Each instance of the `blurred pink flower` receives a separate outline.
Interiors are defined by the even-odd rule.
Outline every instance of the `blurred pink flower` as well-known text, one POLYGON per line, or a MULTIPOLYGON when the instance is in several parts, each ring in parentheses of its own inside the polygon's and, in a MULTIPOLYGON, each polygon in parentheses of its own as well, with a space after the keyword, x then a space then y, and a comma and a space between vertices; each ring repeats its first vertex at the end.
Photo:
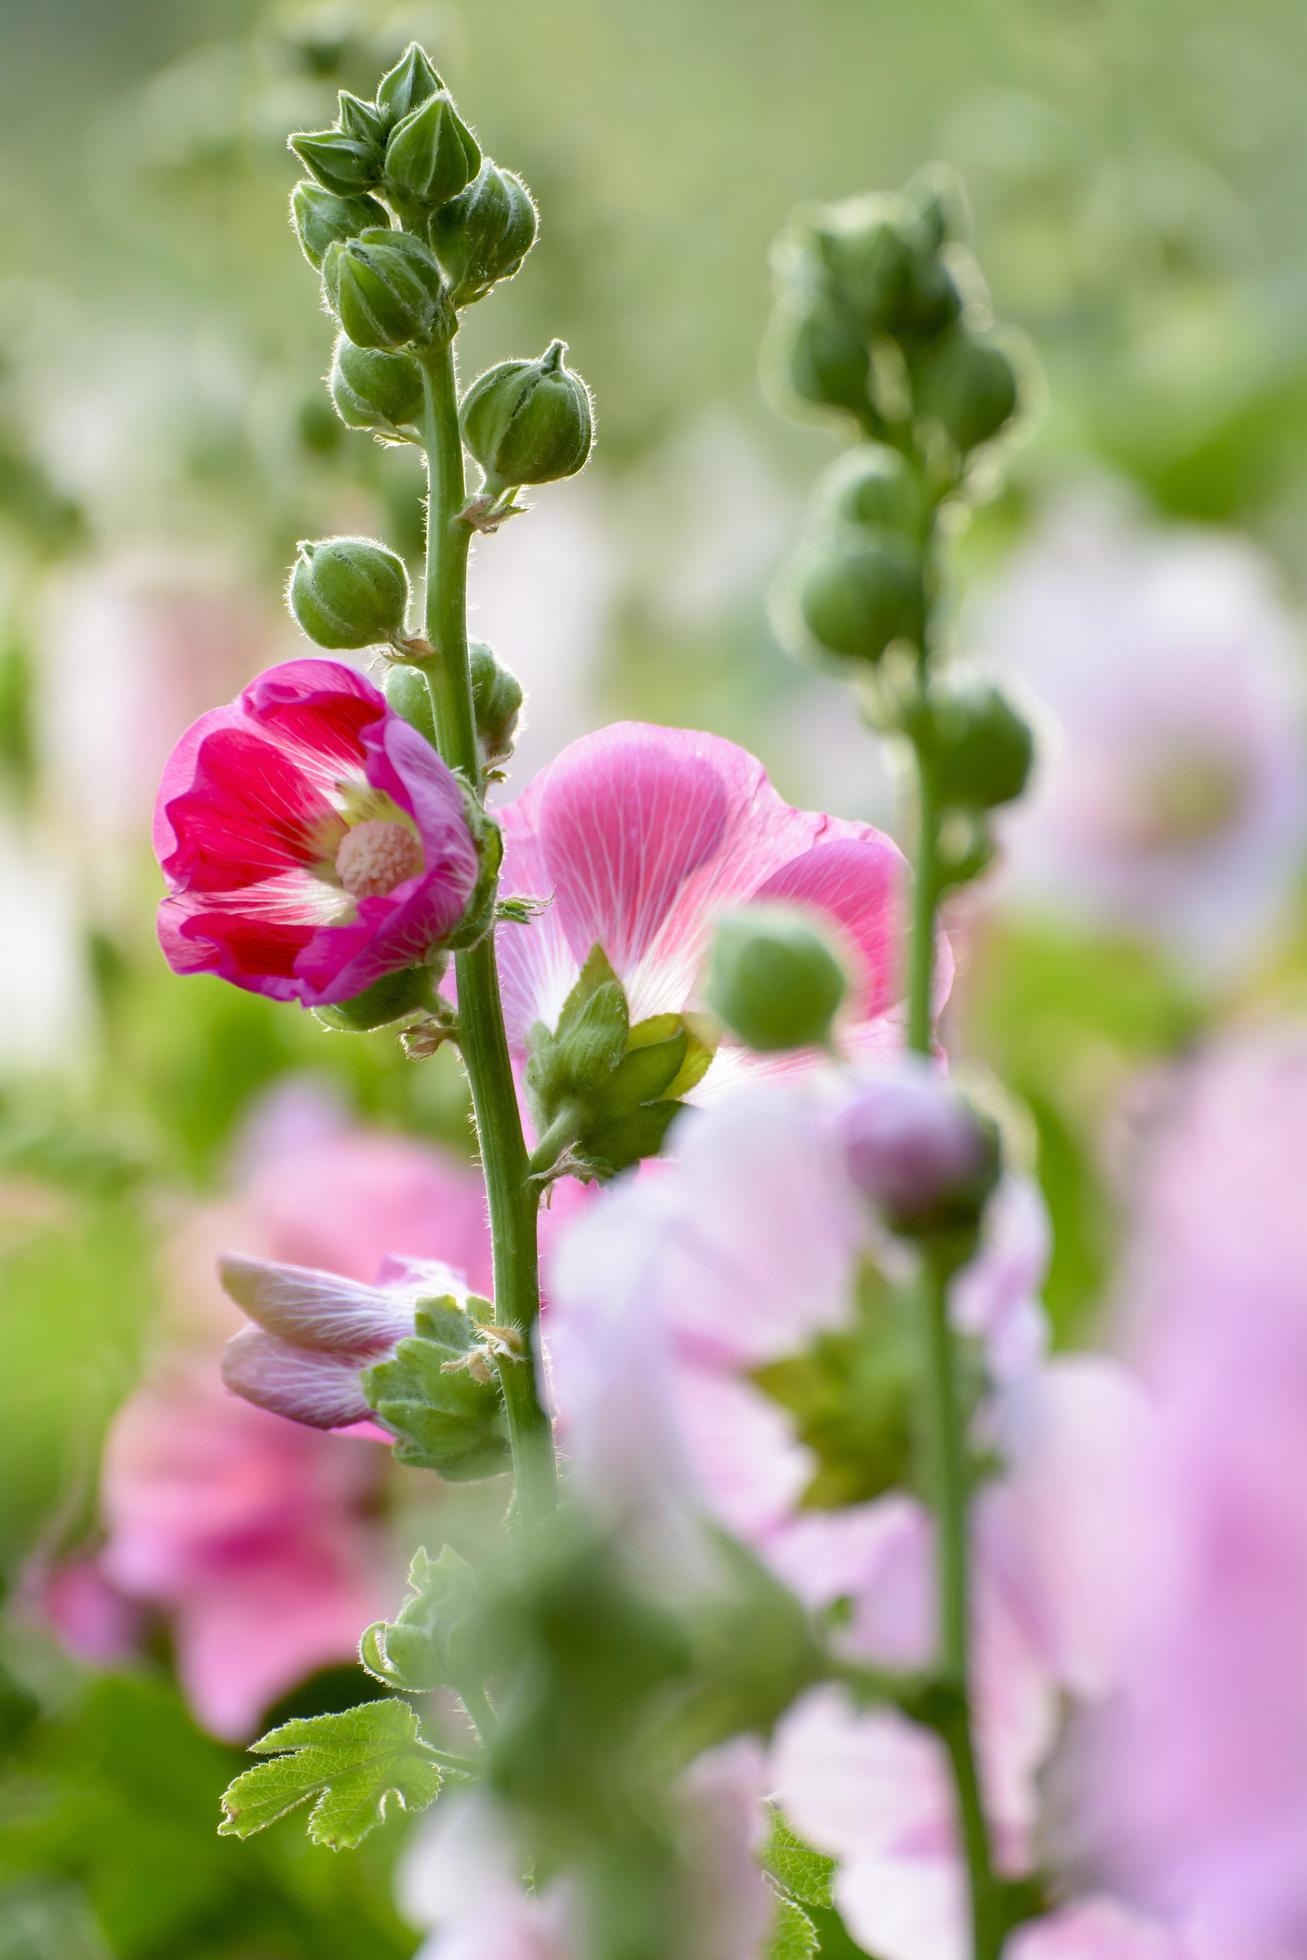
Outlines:
MULTIPOLYGON (((501 812, 506 846, 502 882, 504 893, 553 899, 528 925, 503 925, 498 940, 509 1039, 520 1057, 534 1021, 553 1025, 590 949, 600 943, 627 990, 633 1019, 691 1008, 715 915, 734 902, 759 898, 814 907, 833 920, 861 966, 848 1016, 848 1041, 857 1051, 881 1050, 901 1044, 904 859, 889 838, 865 824, 792 809, 772 789, 760 764, 740 748, 716 736, 635 723, 618 723, 572 744, 501 812)), ((726 1043, 708 1071, 703 1100, 763 1065, 726 1043)), ((940 998, 946 997, 951 968, 946 945, 941 945, 940 998)))
POLYGON ((1143 934, 1217 969, 1248 958, 1289 902, 1307 841, 1301 648, 1266 561, 1239 539, 1195 530, 1158 530, 1102 498, 1072 503, 1028 544, 971 623, 972 639, 989 663, 1020 678, 1047 715, 1042 762, 1032 793, 1004 823, 1010 880, 1017 893, 1081 920, 1143 934))
MULTIPOLYGON (((875 1093, 878 1075, 871 1069, 844 1076, 823 1069, 801 1080, 755 1083, 707 1111, 682 1117, 672 1131, 673 1158, 660 1173, 618 1187, 562 1234, 548 1267, 547 1351, 565 1439, 588 1498, 610 1515, 633 1517, 706 1507, 744 1537, 764 1546, 789 1518, 815 1467, 788 1414, 751 1379, 758 1366, 801 1353, 820 1334, 854 1325, 857 1281, 864 1258, 902 1275, 909 1269, 903 1247, 884 1233, 850 1176, 842 1127, 851 1102, 875 1093)), ((1042 1278, 1044 1235, 1036 1197, 993 1206, 981 1250, 965 1273, 965 1325, 982 1335, 994 1371, 1028 1368, 1041 1349, 1042 1316, 1034 1295, 1042 1278)))
MULTIPOLYGON (((1159 1925, 1146 1923, 1109 1901, 1093 1901, 1073 1907, 1018 1931, 1008 1943, 1008 1960, 1206 1960, 1195 1945, 1159 1925)), ((1226 1951, 1222 1960, 1242 1960, 1241 1956, 1226 1951)), ((1219 1960, 1212 1952, 1209 1960, 1219 1960)))
POLYGON ((255 679, 232 705, 206 713, 184 734, 167 763, 156 804, 154 846, 170 889, 159 910, 159 938, 170 965, 179 973, 211 972, 251 991, 312 1006, 348 1000, 391 972, 424 961, 459 922, 477 881, 478 861, 458 783, 428 744, 362 675, 337 662, 307 658, 283 663, 255 679))
POLYGON ((1299 1023, 1232 1038, 1193 1065, 1158 1133, 1128 1294, 1129 1328, 1159 1406, 1163 1510, 1146 1585, 1135 1589, 1129 1671, 1121 1703, 1078 1752, 1079 1835, 1108 1877, 1145 1906, 1206 1937, 1215 1952, 1282 1960, 1307 1950, 1307 1666, 1307 1214, 1300 1187, 1307 1154, 1307 1028, 1299 1023))
MULTIPOLYGON (((156 1374, 118 1411, 107 1446, 101 1487, 106 1543, 93 1568, 101 1584, 128 1610, 161 1610, 172 1626, 182 1687, 201 1722, 233 1740, 248 1737, 269 1705, 315 1667, 351 1658, 362 1626, 392 1605, 395 1580, 376 1508, 386 1459, 354 1438, 322 1435, 247 1405, 223 1389, 217 1369, 222 1340, 240 1321, 213 1278, 215 1251, 232 1236, 265 1256, 312 1260, 354 1277, 371 1274, 391 1244, 427 1257, 442 1244, 483 1284, 488 1279, 489 1252, 480 1179, 473 1170, 418 1142, 350 1128, 309 1091, 292 1084, 279 1089, 258 1114, 243 1154, 243 1187, 229 1204, 197 1208, 176 1230, 168 1256, 167 1351, 156 1374)), ((86 1574, 79 1561, 76 1598, 55 1598, 56 1621, 74 1641, 86 1574)))
MULTIPOLYGON (((1126 1600, 1135 1578, 1136 1542, 1119 1528, 1127 1505, 1143 1502, 1151 1437, 1143 1396, 1125 1370, 1105 1359, 1058 1360, 1002 1396, 997 1429, 1004 1474, 984 1490, 975 1521, 976 1718, 982 1777, 999 1866, 1018 1874, 1038 1856, 1042 1773, 1057 1740, 1066 1697, 1102 1697, 1120 1678, 1126 1600)), ((965 1960, 964 1882, 947 1757, 939 1740, 891 1711, 859 1712, 841 1689, 819 1688, 790 1710, 777 1730, 772 1759, 775 1795, 799 1833, 839 1860, 836 1902, 853 1936, 886 1960, 965 1960)), ((839 1644, 853 1659, 906 1668, 928 1666, 933 1652, 933 1524, 915 1500, 898 1497, 844 1512, 802 1514, 773 1543, 772 1562, 814 1608, 848 1601, 839 1644)))

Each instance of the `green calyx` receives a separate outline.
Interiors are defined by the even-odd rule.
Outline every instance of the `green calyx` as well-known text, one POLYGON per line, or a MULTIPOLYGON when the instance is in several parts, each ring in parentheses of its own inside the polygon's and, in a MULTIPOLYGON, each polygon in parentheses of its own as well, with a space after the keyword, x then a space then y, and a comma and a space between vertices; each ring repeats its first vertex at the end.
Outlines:
POLYGON ((712 1014, 744 1045, 764 1054, 829 1044, 835 1019, 848 989, 846 967, 824 931, 799 908, 777 904, 754 903, 727 914, 718 923, 710 948, 703 986, 704 999, 712 1014))
POLYGON ((341 419, 350 427, 397 435, 416 426, 421 418, 423 406, 422 373, 415 359, 406 353, 358 347, 344 333, 337 339, 329 381, 332 400, 341 419))
POLYGON ((433 1007, 436 987, 441 977, 444 961, 439 960, 388 974, 351 1000, 313 1010, 316 1019, 333 1032, 367 1033, 418 1017, 425 1017, 433 1007))
POLYGON ((385 184, 399 202, 429 207, 439 206, 462 191, 479 170, 481 159, 479 146, 447 93, 441 91, 426 98, 391 129, 385 151, 385 184))
POLYGON ((488 1338, 494 1318, 489 1302, 470 1296, 465 1306, 447 1296, 421 1303, 416 1312, 414 1334, 399 1342, 393 1357, 363 1372, 362 1383, 369 1405, 395 1437, 394 1454, 401 1463, 433 1470, 448 1481, 471 1481, 496 1475, 509 1468, 510 1458, 505 1416, 488 1338))
POLYGON ((386 134, 423 102, 443 89, 443 84, 425 51, 414 41, 407 48, 397 64, 383 78, 376 91, 375 106, 386 134))
POLYGON ((625 992, 601 947, 594 946, 552 1032, 539 1022, 531 1030, 524 1086, 541 1141, 532 1165, 541 1177, 568 1172, 585 1182, 608 1179, 646 1157, 657 1155, 686 1094, 705 1074, 713 1053, 675 1013, 631 1025, 625 992))
POLYGON ((383 690, 390 706, 413 726, 434 749, 438 746, 430 691, 426 678, 419 668, 401 661, 388 666, 384 677, 383 690))
POLYGON ((410 593, 407 571, 397 555, 376 541, 358 537, 342 537, 318 542, 301 542, 288 589, 289 607, 300 626, 316 645, 332 650, 355 650, 399 641, 404 637, 410 593))
POLYGON ((314 270, 320 270, 323 257, 331 244, 356 236, 364 230, 385 227, 388 223, 385 208, 376 199, 366 195, 343 196, 306 179, 296 186, 291 197, 292 222, 303 253, 314 270))
POLYGON ((414 1556, 409 1570, 407 1595, 394 1621, 378 1621, 365 1630, 360 1643, 360 1658, 366 1671, 401 1693, 423 1693, 479 1679, 472 1619, 477 1607, 476 1570, 449 1545, 434 1559, 422 1548, 414 1556))
POLYGON ((794 602, 804 637, 822 653, 875 664, 893 642, 910 637, 918 630, 922 602, 920 558, 915 548, 898 533, 881 527, 845 523, 813 539, 797 557, 792 574, 794 602))
POLYGON ((499 663, 492 649, 484 643, 472 642, 469 649, 470 673, 475 723, 483 764, 499 765, 511 758, 514 737, 524 699, 522 686, 513 673, 499 663))
POLYGON ((539 222, 534 202, 522 180, 486 158, 473 182, 432 214, 428 238, 447 276, 454 304, 461 307, 482 299, 496 283, 515 275, 535 241, 539 222))
POLYGON ((323 257, 322 271, 327 300, 349 339, 361 348, 390 351, 410 346, 430 350, 447 344, 456 329, 456 318, 438 262, 420 240, 402 231, 374 229, 330 245, 323 257))
POLYGON ((934 686, 914 737, 931 768, 940 802, 945 807, 984 811, 1016 800, 1025 790, 1034 760, 1034 737, 1029 723, 999 686, 979 675, 947 674, 934 686))
POLYGON ((565 343, 555 340, 537 361, 507 361, 479 377, 465 394, 460 412, 465 443, 485 474, 488 487, 538 484, 565 478, 582 469, 593 443, 593 410, 588 387, 565 363, 565 343))
POLYGON ((288 139, 290 148, 325 189, 344 197, 353 197, 370 192, 379 187, 382 171, 382 153, 376 141, 339 127, 322 131, 297 133, 288 139))

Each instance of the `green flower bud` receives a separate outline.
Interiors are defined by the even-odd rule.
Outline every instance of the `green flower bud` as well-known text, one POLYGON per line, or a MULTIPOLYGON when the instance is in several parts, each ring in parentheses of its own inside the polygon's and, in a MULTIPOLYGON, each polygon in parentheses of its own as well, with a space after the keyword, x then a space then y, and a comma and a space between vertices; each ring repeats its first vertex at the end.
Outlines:
POLYGON ((771 362, 784 387, 801 401, 825 408, 835 408, 860 413, 868 407, 870 384, 870 351, 864 336, 846 310, 828 294, 814 292, 803 297, 792 296, 782 301, 772 327, 771 362))
POLYGON ((354 650, 401 640, 405 634, 410 585, 404 563, 385 546, 362 537, 339 537, 317 542, 301 542, 289 586, 289 605, 299 625, 316 645, 333 650, 354 650))
POLYGON ((491 647, 476 641, 469 648, 471 682, 476 729, 486 763, 502 762, 511 756, 514 736, 524 699, 522 687, 514 674, 499 663, 491 647))
POLYGON ((912 376, 917 416, 938 423, 956 448, 964 454, 997 435, 1015 413, 1020 395, 1015 362, 998 340, 958 327, 925 351, 912 376))
POLYGON ((816 489, 817 509, 836 522, 889 530, 913 539, 920 537, 925 515, 922 487, 914 469, 899 452, 885 445, 866 444, 848 451, 827 470, 816 489))
POLYGON ((1023 793, 1033 764, 1034 742, 1031 727, 1000 687, 978 675, 946 675, 933 692, 920 738, 924 751, 931 758, 942 802, 956 807, 988 809, 1013 801, 1023 793))
POLYGON ((338 97, 338 124, 344 132, 373 146, 379 160, 384 147, 387 130, 385 119, 373 103, 366 102, 347 91, 340 91, 338 97))
POLYGON ((329 302, 351 342, 366 349, 394 350, 409 345, 431 347, 446 344, 456 329, 456 318, 438 262, 421 241, 401 231, 377 229, 331 245, 323 259, 323 280, 329 302))
POLYGON ((921 601, 919 564, 915 552, 894 532, 843 526, 809 546, 797 566, 797 604, 806 632, 818 646, 830 653, 875 662, 892 642, 912 633, 918 621, 921 601))
POLYGON ((441 205, 462 191, 479 170, 481 159, 480 147, 460 117, 449 95, 443 92, 431 96, 392 129, 385 153, 385 178, 388 189, 401 199, 425 206, 441 205))
POLYGON ((704 1000, 711 1011, 745 1046, 764 1053, 821 1045, 829 1040, 833 1021, 848 988, 846 970, 824 933, 800 909, 756 902, 729 913, 719 921, 711 944, 703 987, 704 1000))
POLYGON ((455 305, 463 306, 483 298, 494 284, 516 273, 535 240, 538 222, 535 204, 522 181, 487 158, 474 181, 432 215, 429 238, 449 281, 455 305))
POLYGON ((505 362, 478 377, 464 396, 461 412, 465 442, 491 484, 503 486, 545 483, 575 474, 587 460, 593 440, 593 414, 590 393, 583 380, 564 365, 565 343, 556 339, 538 360, 505 362))
POLYGON ((353 237, 370 228, 384 228, 388 221, 384 206, 369 196, 344 197, 306 179, 296 186, 291 197, 292 221, 303 253, 315 270, 320 270, 324 253, 332 243, 353 237))
POLYGON ((343 197, 355 197, 377 188, 382 174, 382 157, 375 143, 340 129, 293 134, 288 140, 289 146, 323 187, 343 197))
POLYGON ((424 674, 414 665, 397 663, 390 666, 384 677, 383 690, 391 707, 400 714, 434 747, 438 747, 434 722, 434 712, 429 688, 424 674))
POLYGON ((425 52, 417 43, 410 43, 400 60, 383 78, 376 92, 376 108, 387 132, 429 98, 442 90, 443 84, 425 52))
POLYGON ((901 197, 870 194, 827 207, 818 215, 813 231, 814 250, 834 290, 853 315, 859 327, 869 336, 891 331, 911 290, 916 254, 925 244, 924 237, 912 238, 913 211, 901 197))
POLYGON ((394 430, 413 426, 420 420, 423 409, 423 386, 421 369, 411 355, 355 346, 344 333, 337 339, 329 382, 331 396, 341 420, 355 429, 394 430))

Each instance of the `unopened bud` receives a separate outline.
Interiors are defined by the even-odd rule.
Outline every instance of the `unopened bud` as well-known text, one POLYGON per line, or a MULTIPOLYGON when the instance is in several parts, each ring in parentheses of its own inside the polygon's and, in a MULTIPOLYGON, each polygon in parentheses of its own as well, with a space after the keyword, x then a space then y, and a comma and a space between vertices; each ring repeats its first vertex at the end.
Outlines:
POLYGON ((347 91, 340 91, 338 97, 339 110, 338 121, 340 128, 352 136, 373 146, 379 159, 384 147, 386 128, 385 119, 373 103, 367 102, 347 91))
POLYGON ((494 284, 516 273, 535 240, 538 222, 535 204, 522 181, 487 158, 474 181, 432 215, 429 239, 446 274, 454 303, 460 307, 482 299, 494 284))
POLYGON ((475 380, 462 401, 462 420, 465 443, 485 473, 488 484, 504 486, 545 483, 575 474, 586 462, 593 441, 593 411, 589 391, 582 379, 564 365, 565 343, 556 340, 537 361, 506 361, 475 380))
POLYGON ((921 741, 933 764, 941 800, 952 806, 977 809, 994 808, 1018 798, 1025 789, 1033 762, 1034 744, 1031 727, 1001 688, 980 676, 947 676, 933 689, 921 741))
POLYGON ((443 84, 424 50, 415 42, 409 44, 400 60, 383 78, 378 87, 375 100, 377 109, 387 132, 429 98, 442 90, 443 84))
POLYGON ((330 129, 325 131, 297 133, 288 138, 290 147, 322 186, 342 197, 354 197, 373 190, 380 183, 382 168, 381 152, 375 143, 342 129, 330 129))
POLYGON ((437 744, 433 707, 429 686, 423 673, 415 666, 401 662, 390 666, 384 677, 383 689, 390 706, 413 726, 435 748, 437 744))
POLYGON ((816 491, 817 508, 836 522, 892 531, 914 540, 921 535, 925 516, 922 489, 917 473, 901 453, 884 445, 863 444, 847 452, 826 471, 816 491))
POLYGON ((793 907, 755 902, 726 915, 718 922, 710 948, 702 993, 709 1009, 742 1044, 759 1052, 774 1052, 826 1044, 848 985, 845 968, 826 936, 807 915, 793 907))
POLYGON ((342 334, 336 343, 329 384, 333 402, 342 421, 355 429, 398 430, 413 426, 420 420, 423 408, 423 385, 421 369, 411 355, 359 347, 342 334))
POLYGON ((797 607, 806 633, 819 648, 836 655, 875 663, 895 640, 912 636, 919 623, 921 600, 919 564, 916 555, 902 537, 892 532, 844 525, 809 545, 798 561, 795 572, 797 607))
POLYGON ((876 1205, 892 1228, 907 1235, 975 1227, 999 1173, 999 1153, 997 1129, 974 1109, 924 1057, 905 1055, 865 1080, 844 1113, 841 1126, 847 1167, 856 1188, 876 1205))
POLYGON ((456 319, 438 262, 420 240, 398 230, 371 230, 329 247, 323 259, 323 280, 329 302, 351 342, 368 349, 395 350, 405 346, 436 347, 446 344, 456 329, 456 319))
POLYGON ((384 206, 369 196, 344 197, 306 179, 296 186, 291 198, 292 220, 302 251, 315 270, 320 269, 323 257, 331 244, 356 236, 366 229, 386 227, 387 216, 384 206))
POLYGON ((333 650, 349 650, 396 642, 404 636, 410 586, 405 566, 395 553, 375 541, 359 537, 340 537, 318 542, 301 542, 289 585, 288 602, 299 625, 318 646, 333 650))
POLYGON ((911 288, 918 242, 910 234, 915 215, 903 198, 869 193, 828 207, 818 214, 813 230, 814 248, 833 288, 867 336, 892 331, 911 288))
POLYGON ((513 673, 499 663, 491 648, 483 643, 473 642, 469 650, 471 683, 477 735, 486 763, 502 762, 511 756, 514 736, 524 699, 521 684, 513 673))
POLYGON ((1015 413, 1019 398, 1017 371, 1012 357, 998 340, 958 327, 928 348, 913 373, 914 406, 919 417, 938 423, 958 451, 964 454, 997 435, 1015 413))
POLYGON ((870 353, 866 338, 846 309, 827 293, 815 292, 801 297, 789 296, 781 300, 772 329, 770 361, 784 388, 801 402, 860 413, 868 407, 870 382, 870 353))
POLYGON ((441 92, 426 99, 391 130, 385 153, 385 180, 388 189, 402 199, 424 206, 439 206, 462 191, 479 170, 481 155, 477 142, 461 119, 449 95, 441 92))

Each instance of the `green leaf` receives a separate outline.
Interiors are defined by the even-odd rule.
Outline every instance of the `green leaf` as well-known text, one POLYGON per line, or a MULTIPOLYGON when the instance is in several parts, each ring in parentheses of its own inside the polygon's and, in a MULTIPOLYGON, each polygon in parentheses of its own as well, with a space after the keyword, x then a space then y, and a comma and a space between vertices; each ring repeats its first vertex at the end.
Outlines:
POLYGON ((772 1807, 769 1839, 762 1855, 763 1867, 787 1895, 807 1906, 829 1909, 833 1906, 831 1883, 836 1867, 835 1860, 816 1850, 795 1833, 779 1808, 772 1807))
POLYGON ((483 1366, 483 1339, 477 1321, 492 1318, 489 1303, 470 1296, 466 1309, 451 1297, 422 1303, 415 1316, 415 1334, 400 1341, 393 1357, 364 1372, 361 1381, 370 1406, 397 1438, 393 1453, 401 1463, 434 1470, 448 1481, 468 1481, 497 1475, 509 1466, 510 1456, 506 1420, 497 1377, 483 1366))
POLYGON ((778 1898, 776 1914, 765 1950, 765 1960, 808 1960, 819 1951, 818 1935, 812 1921, 793 1899, 778 1898))
POLYGON ((400 1699, 384 1699, 348 1711, 284 1723, 252 1745, 252 1753, 271 1758, 238 1775, 222 1797, 224 1815, 218 1833, 244 1839, 264 1829, 303 1804, 312 1802, 307 1831, 313 1842, 335 1849, 353 1848, 386 1818, 388 1800, 393 1796, 403 1810, 424 1810, 438 1795, 443 1777, 434 1755, 421 1736, 416 1712, 400 1699))

